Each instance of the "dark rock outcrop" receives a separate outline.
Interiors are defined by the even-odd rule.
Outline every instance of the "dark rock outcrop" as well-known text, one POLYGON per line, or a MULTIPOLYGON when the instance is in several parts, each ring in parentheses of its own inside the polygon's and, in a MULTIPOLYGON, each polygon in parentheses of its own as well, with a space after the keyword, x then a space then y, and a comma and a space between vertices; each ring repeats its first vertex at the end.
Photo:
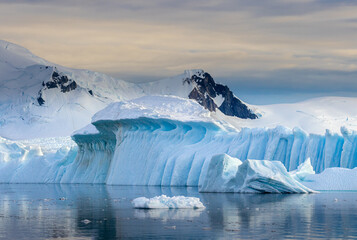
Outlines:
POLYGON ((216 111, 217 108, 226 115, 230 116, 234 116, 245 119, 255 119, 259 117, 253 112, 242 102, 236 97, 234 95, 227 86, 220 84, 216 84, 211 75, 207 73, 202 71, 194 74, 189 78, 184 79, 184 83, 193 84, 194 88, 190 93, 188 97, 197 101, 201 105, 210 111, 216 111), (218 96, 224 99, 220 106, 217 106, 214 100, 218 96))
POLYGON ((42 87, 39 92, 38 94, 37 101, 40 106, 44 105, 45 101, 43 97, 43 91, 47 90, 48 89, 59 88, 62 93, 66 93, 76 89, 78 85, 75 81, 69 78, 65 75, 62 73, 60 73, 55 70, 53 72, 50 80, 46 82, 42 82, 42 87))
POLYGON ((66 75, 60 74, 58 72, 54 71, 52 75, 52 80, 45 83, 45 87, 46 85, 47 89, 56 88, 60 88, 61 90, 61 92, 65 93, 73 90, 76 89, 77 85, 77 83, 73 80, 68 78, 66 75))

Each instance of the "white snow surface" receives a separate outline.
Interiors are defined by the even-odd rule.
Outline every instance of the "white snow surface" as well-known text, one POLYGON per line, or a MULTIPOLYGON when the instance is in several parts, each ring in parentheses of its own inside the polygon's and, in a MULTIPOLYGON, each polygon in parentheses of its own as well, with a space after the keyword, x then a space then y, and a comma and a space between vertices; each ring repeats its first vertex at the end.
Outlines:
POLYGON ((193 197, 178 196, 168 197, 165 195, 160 195, 162 196, 158 196, 151 198, 141 197, 137 198, 132 201, 133 208, 154 209, 160 208, 175 209, 192 209, 205 208, 205 207, 202 203, 199 198, 193 197))
POLYGON ((314 191, 306 187, 290 175, 282 163, 278 161, 256 160, 247 160, 242 163, 239 159, 235 159, 224 154, 212 157, 209 163, 207 171, 199 188, 199 192, 229 192, 252 193, 312 193, 314 191))
POLYGON ((79 70, 63 67, 49 62, 34 55, 26 49, 14 44, 4 41, 0 41, 0 136, 10 139, 28 139, 44 137, 49 137, 68 136, 75 130, 81 128, 90 123, 90 120, 93 114, 105 107, 111 102, 138 97, 143 95, 142 90, 137 85, 113 78, 104 74, 93 72, 86 70, 79 70), (77 88, 72 91, 64 93, 58 88, 47 89, 42 92, 42 96, 45 100, 44 105, 40 106, 37 100, 40 91, 43 87, 43 83, 50 81, 54 71, 64 74, 77 83, 77 88), (92 90, 93 96, 88 92, 92 90))
MULTIPOLYGON (((253 128, 262 127, 273 128, 279 126, 287 127, 292 129, 298 127, 307 133, 323 135, 327 130, 332 133, 336 133, 340 134, 340 128, 344 127, 350 130, 357 131, 357 108, 355 107, 357 104, 357 97, 345 97, 329 96, 327 97, 322 97, 312 98, 304 101, 293 103, 252 106, 250 107, 253 109, 257 109, 260 115, 259 119, 251 120, 247 120, 223 116, 221 117, 239 129, 243 127, 253 128)), ((215 117, 220 118, 220 113, 217 113, 215 117)))
POLYGON ((344 191, 357 191, 357 168, 352 169, 340 168, 327 168, 322 173, 318 174, 312 174, 305 177, 301 183, 308 187, 321 191, 332 191, 330 190, 337 191, 335 190, 344 191))
POLYGON ((112 121, 124 119, 151 118, 154 119, 170 119, 180 121, 201 121, 206 122, 214 120, 210 116, 209 111, 204 109, 196 101, 172 96, 146 96, 126 102, 120 102, 112 103, 107 107, 93 116, 92 121, 93 122, 104 120, 110 120, 112 121))
POLYGON ((98 134, 100 133, 94 125, 90 124, 89 124, 84 127, 75 131, 74 131, 72 135, 85 135, 98 134))

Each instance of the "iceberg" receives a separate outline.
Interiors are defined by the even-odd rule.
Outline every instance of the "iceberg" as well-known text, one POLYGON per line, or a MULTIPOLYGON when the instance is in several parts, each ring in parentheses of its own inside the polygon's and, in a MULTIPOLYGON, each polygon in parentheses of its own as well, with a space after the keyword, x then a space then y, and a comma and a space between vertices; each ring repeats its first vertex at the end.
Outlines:
MULTIPOLYGON (((212 118, 209 112, 196 102, 192 100, 169 96, 147 96, 126 102, 113 103, 93 116, 91 124, 73 133, 72 140, 51 140, 45 139, 26 141, 13 141, 0 139, 0 183, 98 183, 112 185, 146 185, 169 186, 187 186, 202 187, 207 179, 207 173, 215 175, 215 182, 211 182, 212 191, 218 191, 222 183, 231 191, 238 191, 238 188, 234 189, 231 180, 236 178, 238 167, 247 166, 247 172, 242 172, 243 177, 249 177, 252 172, 260 174, 264 167, 280 171, 281 180, 285 183, 297 184, 287 177, 286 171, 291 172, 291 178, 314 190, 321 190, 309 184, 316 171, 316 177, 326 169, 335 168, 357 168, 355 157, 357 149, 357 134, 341 127, 342 136, 328 131, 323 135, 308 134, 297 128, 289 129, 281 126, 274 128, 245 128, 238 130, 222 120, 212 118), (218 172, 210 172, 211 164, 216 165, 218 172), (249 159, 265 160, 257 165, 249 159), (222 159, 214 157, 224 154, 222 159), (282 166, 286 168, 284 173, 282 166), (66 141, 71 143, 66 145, 66 141)), ((278 192, 284 188, 279 186, 278 192)), ((267 171, 261 176, 266 177, 267 171)))
POLYGON ((229 192, 252 193, 310 193, 315 192, 308 188, 293 178, 287 171, 283 164, 279 161, 257 160, 247 160, 242 163, 239 159, 232 158, 225 154, 215 156, 210 160, 208 168, 199 190, 201 192, 229 192))
POLYGON ((165 195, 160 195, 162 196, 158 196, 151 198, 141 197, 137 198, 132 201, 133 208, 154 209, 160 208, 175 209, 182 208, 186 209, 189 208, 196 209, 201 208, 205 208, 205 207, 202 203, 199 198, 193 197, 176 196, 172 197, 168 197, 165 195))
MULTIPOLYGON (((81 170, 78 174, 93 177, 87 178, 82 178, 78 175, 71 179, 62 180, 67 183, 75 181, 92 183, 93 181, 121 185, 153 185, 176 186, 201 186, 204 175, 213 156, 224 153, 239 159, 243 162, 248 159, 279 161, 285 166, 288 171, 293 171, 309 157, 313 168, 318 173, 329 167, 344 167, 353 168, 355 164, 353 160, 355 133, 342 130, 343 136, 326 132, 325 136, 320 135, 308 134, 297 128, 292 130, 281 126, 274 128, 244 128, 239 131, 221 121, 209 117, 209 112, 205 110, 197 103, 189 100, 176 97, 164 96, 148 96, 127 102, 114 103, 94 116, 92 120, 93 129, 87 127, 84 131, 76 132, 72 137, 79 147, 76 161, 81 170), (88 175, 87 171, 96 171, 101 177, 96 177, 94 173, 88 175), (95 164, 89 168, 85 169, 89 162, 95 164)), ((304 178, 301 171, 296 177, 304 178)))
POLYGON ((242 161, 236 158, 234 158, 226 154, 220 154, 212 157, 208 165, 207 171, 202 179, 202 184, 199 189, 200 192, 234 192, 235 184, 233 179, 234 179, 237 173, 238 169, 242 164, 242 161))

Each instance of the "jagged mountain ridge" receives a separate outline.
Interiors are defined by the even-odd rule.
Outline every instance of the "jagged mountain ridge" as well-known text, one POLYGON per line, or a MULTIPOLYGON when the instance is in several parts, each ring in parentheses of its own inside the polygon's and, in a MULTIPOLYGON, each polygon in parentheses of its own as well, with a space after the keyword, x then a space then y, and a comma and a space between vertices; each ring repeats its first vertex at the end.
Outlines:
POLYGON ((210 111, 219 110, 228 115, 244 118, 253 118, 257 117, 243 103, 232 94, 228 87, 215 83, 212 77, 202 70, 190 70, 181 75, 175 77, 144 84, 136 84, 113 78, 104 74, 92 71, 67 68, 47 61, 34 55, 25 48, 5 41, 0 41, 0 136, 15 139, 39 137, 62 136, 70 135, 73 131, 89 123, 93 114, 102 109, 110 103, 116 101, 128 100, 146 95, 175 95, 180 97, 194 99, 210 111))
POLYGON ((138 84, 145 92, 146 94, 157 95, 173 95, 185 98, 195 99, 201 105, 210 111, 214 111, 218 110, 229 116, 234 116, 245 119, 255 119, 259 116, 253 112, 248 106, 235 96, 227 86, 216 83, 210 74, 200 69, 195 69, 193 70, 186 70, 183 74, 173 77, 152 82, 146 83, 138 84))
POLYGON ((226 86, 221 84, 217 84, 213 79, 210 74, 202 71, 199 75, 194 75, 190 78, 187 78, 183 81, 189 84, 195 84, 194 88, 188 96, 190 99, 194 99, 207 109, 210 111, 216 111, 217 108, 226 115, 230 116, 234 116, 245 119, 255 119, 259 117, 249 109, 242 101, 235 97, 231 90, 226 86), (215 101, 216 97, 221 99, 219 107, 217 104, 217 100, 215 101))

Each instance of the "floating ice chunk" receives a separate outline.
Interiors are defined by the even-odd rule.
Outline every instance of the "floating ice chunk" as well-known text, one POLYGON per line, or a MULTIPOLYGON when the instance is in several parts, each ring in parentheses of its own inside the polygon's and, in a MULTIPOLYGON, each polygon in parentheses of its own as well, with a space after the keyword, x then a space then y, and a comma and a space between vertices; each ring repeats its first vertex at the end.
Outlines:
POLYGON ((136 208, 152 209, 161 208, 173 209, 176 208, 191 208, 195 209, 200 208, 205 208, 205 207, 202 203, 199 198, 192 197, 176 196, 172 197, 168 197, 165 195, 160 195, 162 196, 157 196, 153 198, 140 197, 133 200, 132 203, 133 207, 136 208))
POLYGON ((85 219, 81 221, 82 223, 87 224, 91 223, 91 221, 87 219, 85 219))
POLYGON ((314 191, 303 185, 292 177, 287 171, 283 164, 279 161, 257 160, 247 160, 239 165, 239 159, 229 158, 224 153, 223 155, 219 155, 212 158, 204 180, 199 189, 200 192, 230 192, 253 193, 310 193, 314 191), (226 167, 231 167, 230 170, 224 168, 226 167), (232 175, 235 170, 236 174, 232 175))
POLYGON ((311 164, 311 160, 309 157, 305 162, 301 163, 296 170, 289 172, 291 176, 295 179, 299 181, 303 181, 306 177, 312 174, 316 174, 315 173, 311 164))
POLYGON ((236 176, 234 180, 236 185, 235 192, 256 193, 310 193, 314 191, 306 187, 291 177, 284 166, 280 161, 258 160, 246 160, 238 169, 236 176))
POLYGON ((216 155, 212 157, 209 163, 208 169, 202 185, 200 189, 201 192, 232 192, 235 186, 231 180, 235 178, 238 167, 243 163, 239 159, 231 157, 226 154, 219 154, 221 155, 216 155))

